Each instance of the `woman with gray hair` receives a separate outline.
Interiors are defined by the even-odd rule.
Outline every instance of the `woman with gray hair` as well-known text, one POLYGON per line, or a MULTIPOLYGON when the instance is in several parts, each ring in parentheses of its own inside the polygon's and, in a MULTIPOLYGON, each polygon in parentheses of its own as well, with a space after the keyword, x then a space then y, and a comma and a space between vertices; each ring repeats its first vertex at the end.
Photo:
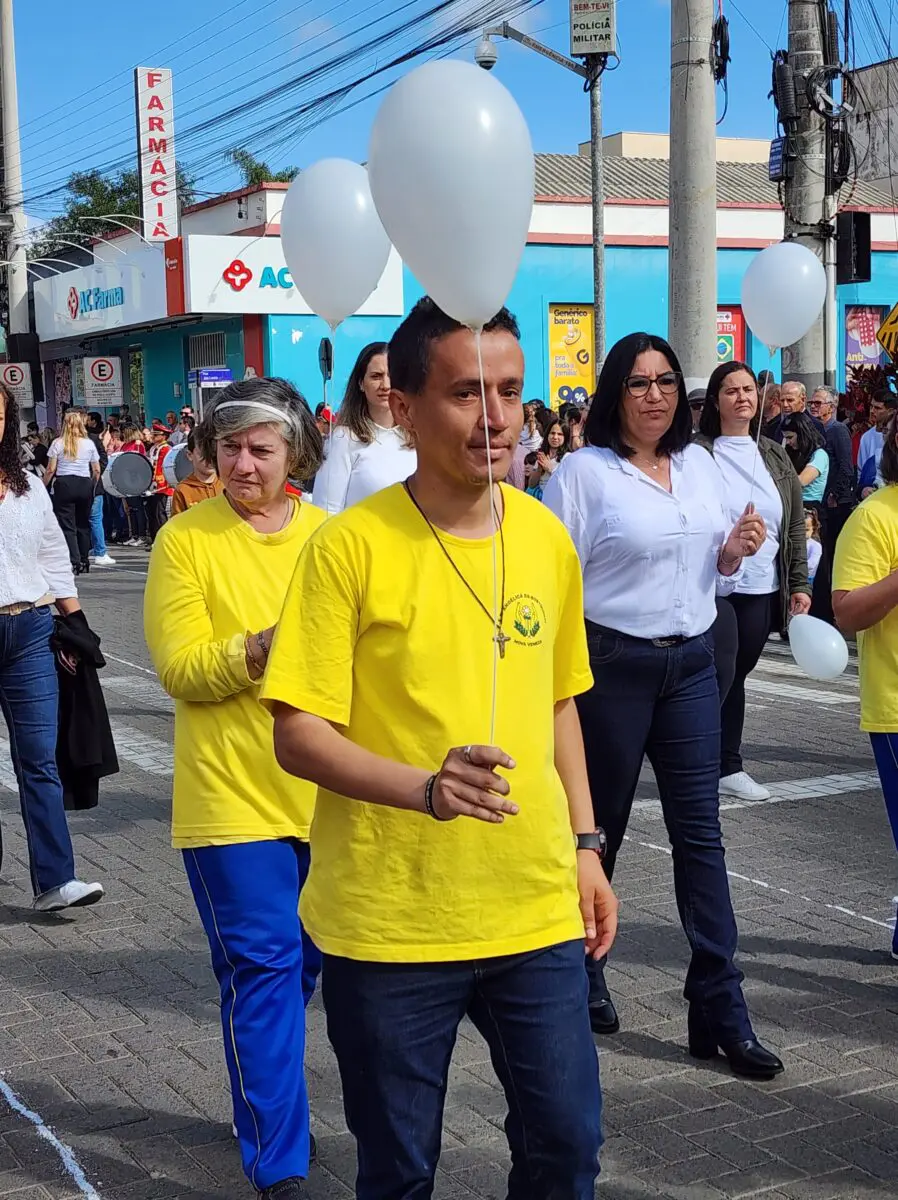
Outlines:
POLYGON ((253 378, 226 387, 195 433, 203 457, 216 464, 224 493, 188 510, 160 530, 151 556, 144 611, 146 640, 161 682, 175 701, 173 845, 182 850, 187 874, 210 945, 212 964, 220 987, 225 1056, 231 1081, 235 1124, 246 1175, 262 1197, 301 1197, 310 1159, 309 1109, 303 1069, 306 1008, 319 970, 320 955, 302 929, 296 909, 309 866, 308 839, 316 788, 281 771, 274 756, 272 717, 258 701, 258 685, 299 553, 325 514, 286 492, 287 477, 310 478, 320 467, 323 441, 305 401, 292 385, 280 379, 253 378))

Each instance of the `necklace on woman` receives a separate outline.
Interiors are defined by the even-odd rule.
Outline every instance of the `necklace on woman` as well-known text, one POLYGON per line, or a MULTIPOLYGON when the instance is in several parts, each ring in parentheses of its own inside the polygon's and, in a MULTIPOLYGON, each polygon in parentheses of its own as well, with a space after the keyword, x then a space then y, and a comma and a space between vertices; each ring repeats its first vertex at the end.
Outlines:
POLYGON ((505 606, 506 576, 506 563, 503 525, 493 502, 493 507, 500 538, 502 569, 501 602, 498 616, 494 615, 482 601, 453 559, 433 524, 415 497, 407 480, 403 485, 414 506, 420 514, 453 570, 479 607, 485 614, 495 629, 493 640, 497 646, 500 658, 504 659, 506 645, 511 639, 502 628, 505 606))
MULTIPOLYGON (((238 501, 225 492, 228 502, 237 515, 247 522, 251 524, 252 517, 256 514, 244 506, 238 501)), ((285 515, 277 529, 269 532, 272 533, 278 533, 283 530, 292 514, 294 506, 292 501, 289 497, 285 497, 286 505, 285 515)))

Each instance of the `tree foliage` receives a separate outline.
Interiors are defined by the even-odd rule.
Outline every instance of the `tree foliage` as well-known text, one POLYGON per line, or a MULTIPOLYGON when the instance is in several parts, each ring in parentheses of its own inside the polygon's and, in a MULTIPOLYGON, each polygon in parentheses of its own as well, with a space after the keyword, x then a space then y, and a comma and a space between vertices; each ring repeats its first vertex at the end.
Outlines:
MULTIPOLYGON (((46 256, 65 256, 72 248, 70 242, 87 248, 92 239, 120 229, 122 224, 129 224, 127 216, 138 217, 141 210, 137 170, 125 170, 113 175, 105 175, 96 169, 73 173, 66 186, 66 196, 62 213, 39 227, 29 250, 29 258, 36 259, 46 256), (111 217, 117 213, 113 220, 105 221, 96 218, 111 217)), ((194 178, 180 164, 177 168, 177 189, 181 208, 193 203, 196 194, 194 178)), ((132 224, 136 231, 141 231, 140 222, 135 220, 132 224)))
POLYGON ((234 148, 228 152, 228 158, 240 171, 246 186, 253 187, 266 182, 279 182, 290 183, 299 173, 299 167, 289 167, 276 172, 265 162, 259 159, 245 148, 234 148))

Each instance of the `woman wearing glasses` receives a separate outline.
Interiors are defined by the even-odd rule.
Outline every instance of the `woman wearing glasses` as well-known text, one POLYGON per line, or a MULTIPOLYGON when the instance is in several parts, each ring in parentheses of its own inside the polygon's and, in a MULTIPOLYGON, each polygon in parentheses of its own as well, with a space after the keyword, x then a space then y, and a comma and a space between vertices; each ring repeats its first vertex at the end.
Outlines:
MULTIPOLYGON (((692 443, 692 420, 681 368, 670 346, 660 337, 638 332, 619 341, 608 354, 586 424, 584 449, 566 458, 546 486, 544 500, 566 525, 578 550, 584 575, 585 614, 595 686, 578 701, 596 820, 608 837, 606 868, 610 876, 624 837, 643 759, 647 755, 654 769, 673 853, 674 885, 680 917, 693 952, 684 990, 689 1004, 689 1050, 695 1058, 709 1059, 722 1050, 735 1074, 769 1079, 783 1070, 782 1062, 755 1039, 735 960, 737 930, 728 887, 718 809, 720 707, 710 631, 716 617, 716 593, 733 588, 745 557, 756 554, 766 536, 762 518, 744 512, 733 526, 719 469, 707 451, 692 443)), ((600 965, 590 964, 590 1011, 595 1032, 614 1033, 620 1025, 600 965)))

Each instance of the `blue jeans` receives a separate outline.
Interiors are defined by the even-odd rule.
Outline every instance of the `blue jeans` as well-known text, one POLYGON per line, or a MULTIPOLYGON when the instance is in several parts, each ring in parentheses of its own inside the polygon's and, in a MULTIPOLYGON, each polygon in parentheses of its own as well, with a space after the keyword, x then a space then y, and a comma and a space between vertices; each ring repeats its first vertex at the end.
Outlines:
POLYGON ((73 851, 63 803, 63 793, 56 765, 58 687, 54 659, 48 643, 53 631, 53 621, 48 608, 44 607, 13 615, 0 615, 0 703, 9 733, 11 756, 18 783, 21 807, 29 854, 31 882, 36 896, 72 880, 75 875, 73 851))
MULTIPOLYGON (((872 733, 870 737, 879 774, 886 807, 897 850, 898 848, 898 733, 872 733)), ((898 915, 896 915, 896 924, 893 936, 892 948, 894 953, 898 955, 898 915)))
POLYGON ((210 947, 212 963, 220 988, 225 1057, 230 1078, 236 1126, 244 1171, 251 1184, 260 1190, 291 1177, 307 1177, 310 1149, 309 1106, 304 1074, 305 1009, 313 993, 321 964, 320 953, 302 929, 298 914, 299 896, 310 866, 309 843, 288 839, 184 850, 184 860, 189 880, 210 947))
POLYGON ((509 1107, 505 1125, 512 1156, 507 1200, 593 1200, 601 1141, 601 1097, 597 1056, 589 1025, 582 941, 576 941, 525 954, 473 962, 403 964, 357 961, 325 955, 322 982, 329 1036, 339 1063, 347 1123, 358 1144, 357 1200, 427 1200, 433 1193, 449 1067, 459 1025, 467 1013, 485 1039, 509 1107))
POLYGON ((106 544, 104 526, 104 498, 101 493, 93 498, 90 514, 91 552, 94 556, 101 557, 106 554, 106 544))
MULTIPOLYGON (((737 929, 730 896, 719 817, 718 791, 721 717, 713 644, 708 634, 666 648, 586 622, 594 687, 577 701, 583 732, 596 823, 604 828, 609 843, 605 866, 610 878, 624 838, 643 760, 647 756, 654 770, 673 857, 674 887, 680 918, 693 953, 684 991, 690 1006, 690 1024, 695 1031, 713 1035, 722 1043, 746 1040, 754 1035, 741 987, 743 976, 736 966, 737 929)), ((590 962, 592 993, 597 999, 605 987, 601 968, 590 962)))

